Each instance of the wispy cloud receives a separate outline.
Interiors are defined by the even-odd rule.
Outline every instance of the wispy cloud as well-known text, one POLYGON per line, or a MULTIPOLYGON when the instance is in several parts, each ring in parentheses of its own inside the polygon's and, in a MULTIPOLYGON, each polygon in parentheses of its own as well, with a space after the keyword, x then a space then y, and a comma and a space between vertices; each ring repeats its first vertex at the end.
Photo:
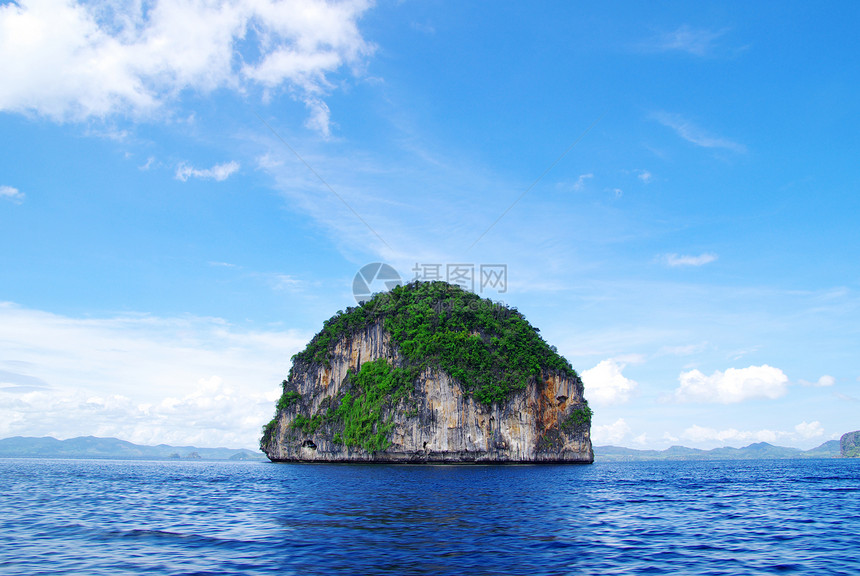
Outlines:
POLYGON ((667 265, 671 267, 696 267, 705 265, 715 261, 719 258, 716 254, 706 253, 697 256, 687 255, 681 255, 674 253, 664 255, 661 259, 667 265))
POLYGON ((674 346, 663 346, 658 350, 657 355, 688 356, 703 352, 707 347, 707 342, 700 342, 702 343, 674 346))
POLYGON ((142 171, 147 171, 151 169, 158 164, 155 157, 150 156, 144 164, 139 166, 138 169, 142 171))
POLYGON ((197 169, 185 163, 180 164, 177 168, 175 178, 184 182, 193 177, 200 179, 213 179, 220 182, 225 180, 238 171, 240 167, 239 162, 231 161, 221 164, 217 164, 210 168, 206 169, 197 169))
POLYGON ((421 22, 413 21, 409 24, 411 28, 421 33, 431 36, 436 34, 436 29, 431 23, 427 22, 421 22))
POLYGON ((24 201, 25 195, 16 188, 10 186, 2 185, 0 188, 0 198, 5 199, 19 204, 24 201))
POLYGON ((860 403, 860 399, 854 397, 849 395, 847 395, 840 393, 834 393, 834 396, 843 401, 853 403, 860 403))
POLYGON ((7 393, 17 393, 15 394, 27 393, 39 390, 47 390, 51 388, 44 380, 16 372, 4 370, 0 370, 0 391, 7 393))
POLYGON ((593 179, 595 175, 592 173, 588 173, 586 174, 582 174, 577 178, 576 182, 572 186, 574 191, 579 191, 583 190, 588 180, 593 179))
POLYGON ((652 173, 646 170, 639 170, 637 176, 640 180, 646 184, 650 183, 653 178, 652 173))
POLYGON ((317 131, 326 138, 331 137, 330 123, 331 125, 330 110, 326 103, 322 99, 315 97, 308 97, 303 100, 310 114, 305 122, 305 126, 310 129, 317 131))
POLYGON ((222 2, 179 2, 168 0, 118 3, 111 0, 46 0, 39 2, 6 3, 0 7, 0 30, 4 30, 0 51, 0 111, 33 112, 60 121, 76 121, 115 115, 149 116, 188 90, 207 92, 220 88, 242 91, 259 86, 268 94, 287 86, 296 99, 305 103, 310 113, 309 126, 327 135, 329 131, 329 113, 322 96, 334 86, 327 77, 345 66, 355 69, 375 50, 360 34, 356 23, 373 2, 360 0, 334 3, 323 0, 226 0, 222 2), (257 44, 248 50, 249 41, 257 44))
POLYGON ((293 291, 305 288, 308 284, 307 282, 296 278, 287 274, 276 273, 266 275, 272 288, 275 290, 284 291, 293 291))
POLYGON ((646 51, 659 52, 665 52, 678 51, 701 57, 713 54, 715 50, 717 40, 726 34, 728 29, 715 30, 701 29, 696 29, 685 24, 672 31, 660 34, 647 43, 643 47, 646 51))
POLYGON ((713 148, 724 149, 739 153, 745 153, 747 149, 744 145, 725 138, 720 137, 710 134, 692 122, 677 114, 673 114, 665 112, 656 112, 651 117, 661 124, 671 129, 681 138, 697 146, 708 148, 713 148))

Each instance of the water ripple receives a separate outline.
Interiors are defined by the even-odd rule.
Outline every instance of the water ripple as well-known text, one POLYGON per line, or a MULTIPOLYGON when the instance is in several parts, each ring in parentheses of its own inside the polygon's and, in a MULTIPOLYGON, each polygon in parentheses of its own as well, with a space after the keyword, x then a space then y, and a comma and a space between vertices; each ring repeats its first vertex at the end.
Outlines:
POLYGON ((281 465, 250 463, 62 461, 61 460, 0 460, 0 573, 19 574, 228 574, 527 574, 531 575, 594 574, 860 574, 860 551, 854 541, 860 525, 860 460, 610 463, 587 466, 391 466, 281 465))

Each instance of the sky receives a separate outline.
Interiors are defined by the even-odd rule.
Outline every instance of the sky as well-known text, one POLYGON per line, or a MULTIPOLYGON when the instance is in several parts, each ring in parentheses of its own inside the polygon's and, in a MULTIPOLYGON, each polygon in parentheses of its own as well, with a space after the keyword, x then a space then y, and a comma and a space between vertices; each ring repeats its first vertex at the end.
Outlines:
POLYGON ((860 427, 860 67, 859 5, 852 2, 549 2, 185 0, 24 0, 0 3, 0 436, 112 436, 136 442, 255 448, 295 355, 335 312, 355 304, 354 278, 366 264, 387 263, 406 281, 438 276, 467 283, 481 295, 517 308, 579 371, 594 415, 592 442, 641 448, 742 446, 760 441, 808 449, 860 427))

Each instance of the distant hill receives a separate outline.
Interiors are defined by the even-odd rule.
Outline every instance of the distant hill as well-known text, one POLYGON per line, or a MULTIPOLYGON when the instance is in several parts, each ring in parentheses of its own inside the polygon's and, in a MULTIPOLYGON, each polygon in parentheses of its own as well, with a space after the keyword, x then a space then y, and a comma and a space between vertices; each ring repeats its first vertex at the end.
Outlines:
POLYGON ((860 457, 860 431, 855 431, 844 434, 841 438, 840 443, 841 453, 843 457, 850 458, 856 458, 860 457))
POLYGON ((765 442, 755 443, 742 448, 723 447, 710 450, 705 450, 674 446, 664 450, 641 450, 612 446, 594 446, 595 461, 647 461, 670 460, 736 460, 761 459, 838 458, 841 454, 840 441, 832 440, 826 442, 815 448, 806 451, 795 448, 775 446, 765 442))
POLYGON ((138 445, 114 438, 100 438, 91 436, 60 440, 50 437, 18 437, 0 439, 0 457, 41 458, 79 458, 142 460, 224 460, 239 461, 245 460, 266 461, 264 454, 245 449, 213 448, 199 448, 191 446, 171 446, 163 444, 155 446, 138 445))

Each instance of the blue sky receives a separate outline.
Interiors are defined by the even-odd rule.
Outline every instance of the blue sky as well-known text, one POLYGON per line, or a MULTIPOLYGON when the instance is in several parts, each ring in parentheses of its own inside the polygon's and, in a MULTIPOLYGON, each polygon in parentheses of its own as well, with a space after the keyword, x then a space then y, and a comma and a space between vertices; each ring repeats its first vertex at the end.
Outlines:
POLYGON ((595 415, 593 441, 641 448, 739 446, 760 440, 808 448, 860 427, 858 214, 860 95, 855 3, 554 3, 185 1, 124 3, 43 0, 0 2, 0 435, 115 436, 139 442, 253 447, 295 354, 334 312, 353 304, 352 279, 364 264, 387 261, 409 280, 416 265, 506 264, 508 290, 485 289, 481 294, 517 307, 582 374, 595 415))

